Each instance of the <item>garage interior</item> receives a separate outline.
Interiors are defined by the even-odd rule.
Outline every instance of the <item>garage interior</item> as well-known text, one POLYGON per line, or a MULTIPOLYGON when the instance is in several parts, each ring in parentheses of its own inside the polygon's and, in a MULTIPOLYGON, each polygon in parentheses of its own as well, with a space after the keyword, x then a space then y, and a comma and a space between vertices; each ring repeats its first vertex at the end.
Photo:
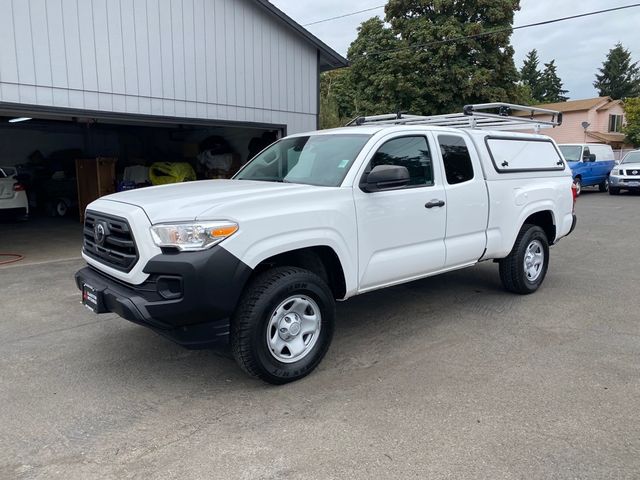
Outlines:
POLYGON ((16 167, 18 180, 26 189, 29 201, 29 215, 25 218, 1 217, 0 225, 0 267, 18 262, 22 264, 78 257, 81 243, 82 213, 86 204, 108 193, 161 184, 206 179, 229 178, 245 163, 262 149, 286 133, 282 125, 244 124, 240 125, 204 121, 124 115, 106 116, 52 112, 31 112, 0 110, 0 167, 16 167), (47 249, 43 251, 42 238, 47 239, 47 249))

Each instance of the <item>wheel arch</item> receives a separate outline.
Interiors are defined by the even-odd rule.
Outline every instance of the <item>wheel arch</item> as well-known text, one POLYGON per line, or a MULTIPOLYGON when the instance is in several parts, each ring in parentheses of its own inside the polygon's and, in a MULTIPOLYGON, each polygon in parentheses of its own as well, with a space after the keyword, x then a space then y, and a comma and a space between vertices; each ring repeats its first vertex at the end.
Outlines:
POLYGON ((299 267, 310 271, 316 274, 327 283, 336 299, 344 299, 348 294, 347 279, 343 266, 339 256, 333 248, 327 245, 315 245, 307 247, 298 248, 281 252, 270 256, 261 260, 254 268, 253 277, 269 269, 282 266, 299 267))
POLYGON ((556 223, 554 214, 552 210, 541 210, 529 215, 521 224, 520 229, 526 224, 530 224, 538 226, 544 230, 550 245, 556 242, 555 241, 557 233, 556 223))

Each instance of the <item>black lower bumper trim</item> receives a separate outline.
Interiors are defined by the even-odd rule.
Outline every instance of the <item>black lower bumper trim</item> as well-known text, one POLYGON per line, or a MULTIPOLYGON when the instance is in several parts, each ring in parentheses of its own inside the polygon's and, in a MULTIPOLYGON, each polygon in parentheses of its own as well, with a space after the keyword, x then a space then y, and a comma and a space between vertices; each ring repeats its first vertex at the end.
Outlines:
POLYGON ((204 252, 187 252, 158 255, 150 260, 143 271, 149 274, 149 279, 141 285, 129 285, 112 278, 90 267, 83 268, 76 273, 76 283, 80 290, 85 283, 95 289, 100 299, 100 313, 112 312, 132 322, 146 326, 188 348, 204 348, 228 342, 229 321, 252 270, 220 246, 204 252), (166 279, 175 279, 174 286, 168 299, 166 279))

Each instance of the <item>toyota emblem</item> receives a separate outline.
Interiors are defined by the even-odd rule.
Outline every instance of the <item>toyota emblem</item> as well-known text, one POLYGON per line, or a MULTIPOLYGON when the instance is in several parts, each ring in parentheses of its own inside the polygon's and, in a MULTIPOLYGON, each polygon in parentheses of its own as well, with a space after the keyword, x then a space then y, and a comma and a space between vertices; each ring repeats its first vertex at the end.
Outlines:
POLYGON ((95 243, 101 246, 104 244, 105 239, 106 235, 106 231, 105 226, 101 223, 97 223, 94 228, 94 237, 95 243))

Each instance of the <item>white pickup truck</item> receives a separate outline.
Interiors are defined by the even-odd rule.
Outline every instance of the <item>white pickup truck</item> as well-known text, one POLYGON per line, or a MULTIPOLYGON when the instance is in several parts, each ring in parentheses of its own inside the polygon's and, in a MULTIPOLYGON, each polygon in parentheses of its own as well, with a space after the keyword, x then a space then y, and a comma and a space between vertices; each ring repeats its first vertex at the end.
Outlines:
POLYGON ((559 124, 555 111, 548 122, 507 115, 513 105, 467 106, 464 116, 422 117, 394 115, 358 119, 355 126, 289 136, 268 147, 229 180, 212 180, 142 189, 106 196, 90 204, 86 210, 83 255, 88 265, 75 274, 84 304, 96 313, 114 312, 192 349, 229 344, 236 360, 245 371, 275 385, 293 381, 310 373, 326 354, 334 332, 335 302, 378 289, 474 265, 482 261, 496 260, 505 289, 520 294, 534 293, 543 282, 549 265, 549 247, 571 232, 575 225, 572 173, 552 140, 546 136, 510 132, 505 129, 559 124))

